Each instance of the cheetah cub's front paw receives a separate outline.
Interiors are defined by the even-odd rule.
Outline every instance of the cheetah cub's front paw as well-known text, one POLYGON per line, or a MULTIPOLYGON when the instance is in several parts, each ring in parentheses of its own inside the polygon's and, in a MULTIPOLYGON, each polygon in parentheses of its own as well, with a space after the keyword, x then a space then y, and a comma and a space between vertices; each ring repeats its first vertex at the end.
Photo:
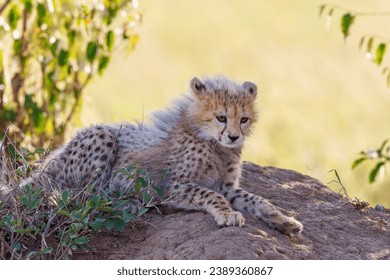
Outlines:
POLYGON ((237 211, 229 210, 228 211, 224 211, 218 212, 215 216, 215 220, 219 226, 237 226, 241 227, 242 226, 245 224, 245 219, 241 213, 237 211))

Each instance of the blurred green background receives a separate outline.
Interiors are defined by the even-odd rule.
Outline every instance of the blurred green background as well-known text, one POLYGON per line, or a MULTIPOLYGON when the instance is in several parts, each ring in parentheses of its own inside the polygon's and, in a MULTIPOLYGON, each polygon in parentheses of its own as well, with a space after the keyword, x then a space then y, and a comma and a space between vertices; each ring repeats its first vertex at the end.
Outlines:
MULTIPOLYGON (((185 0, 144 0, 139 2, 143 15, 143 22, 139 28, 140 40, 135 51, 128 57, 124 51, 117 52, 104 76, 94 80, 87 89, 82 110, 82 122, 78 126, 104 122, 131 121, 135 119, 146 119, 149 112, 166 106, 171 100, 187 90, 189 80, 195 76, 222 74, 229 76, 240 82, 247 80, 253 81, 259 86, 260 92, 257 105, 260 112, 260 118, 254 133, 246 145, 244 159, 263 165, 292 169, 319 179, 325 183, 335 179, 334 174, 327 171, 334 169, 338 171, 350 196, 369 201, 373 205, 379 203, 390 208, 390 181, 388 176, 382 174, 373 185, 368 183, 368 173, 373 165, 367 162, 352 171, 350 166, 362 149, 376 148, 389 136, 390 104, 390 94, 379 68, 366 59, 358 47, 359 38, 368 32, 390 36, 389 17, 359 17, 351 30, 351 36, 344 42, 339 26, 340 14, 336 11, 328 32, 324 17, 318 17, 318 5, 328 2, 313 0, 275 1, 245 0, 185 0)), ((343 0, 333 2, 355 10, 370 11, 390 11, 390 1, 343 0)), ((340 187, 336 184, 329 184, 332 189, 339 191, 340 187)))

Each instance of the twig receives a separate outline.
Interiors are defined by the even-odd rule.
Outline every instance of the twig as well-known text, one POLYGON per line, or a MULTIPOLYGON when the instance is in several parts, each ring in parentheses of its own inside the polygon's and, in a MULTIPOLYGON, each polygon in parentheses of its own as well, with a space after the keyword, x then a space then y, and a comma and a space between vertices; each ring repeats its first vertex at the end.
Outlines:
POLYGON ((22 153, 20 153, 20 152, 17 148, 12 141, 9 141, 9 144, 14 148, 15 152, 19 155, 23 162, 23 163, 27 165, 28 166, 26 167, 31 169, 31 167, 27 161, 22 153))
POLYGON ((43 155, 42 157, 43 161, 46 157, 50 148, 52 142, 59 129, 63 124, 62 121, 57 127, 53 133, 43 155))
POLYGON ((361 37, 365 39, 361 39, 364 40, 367 38, 375 38, 383 42, 390 43, 390 39, 387 37, 375 34, 365 34, 365 35, 361 37))
POLYGON ((75 72, 75 80, 76 86, 75 86, 74 85, 73 90, 75 90, 75 87, 79 87, 77 89, 78 93, 76 96, 75 101, 67 117, 63 123, 64 127, 66 127, 68 123, 71 119, 75 111, 78 106, 78 102, 81 97, 82 93, 82 92, 87 84, 88 84, 92 77, 92 72, 88 75, 86 79, 82 85, 79 84, 77 73, 79 72, 75 72))
POLYGON ((50 228, 51 225, 54 219, 57 215, 55 213, 53 216, 53 210, 51 210, 50 213, 50 215, 44 231, 42 235, 44 236, 48 236, 48 235, 50 228))
POLYGON ((1 179, 4 184, 8 184, 9 183, 6 177, 6 173, 7 173, 4 168, 7 166, 6 163, 7 153, 6 155, 5 148, 3 151, 3 149, 9 141, 8 134, 9 130, 9 126, 8 126, 5 132, 3 139, 0 144, 0 159, 2 159, 2 161, 0 164, 0 170, 2 174, 0 175, 2 176, 1 179))
POLYGON ((4 135, 3 140, 0 145, 0 151, 3 149, 5 141, 9 142, 8 141, 8 137, 9 125, 5 131, 4 135))
POLYGON ((324 8, 327 7, 333 9, 337 9, 346 11, 351 13, 356 16, 390 16, 390 12, 363 12, 357 11, 353 9, 347 8, 343 6, 335 4, 329 3, 330 4, 326 4, 320 5, 321 9, 323 6, 324 8))
POLYGON ((4 257, 5 260, 5 248, 10 252, 12 251, 10 246, 8 244, 4 239, 2 235, 0 233, 0 241, 2 245, 0 246, 2 246, 1 251, 2 251, 1 254, 2 254, 1 257, 4 257), (4 256, 3 254, 4 252, 4 256))
POLYGON ((4 95, 5 89, 4 85, 0 87, 0 116, 1 120, 2 118, 4 107, 3 102, 4 104, 4 95))
POLYGON ((4 11, 6 7, 10 4, 11 0, 7 0, 4 4, 0 6, 0 14, 4 11))

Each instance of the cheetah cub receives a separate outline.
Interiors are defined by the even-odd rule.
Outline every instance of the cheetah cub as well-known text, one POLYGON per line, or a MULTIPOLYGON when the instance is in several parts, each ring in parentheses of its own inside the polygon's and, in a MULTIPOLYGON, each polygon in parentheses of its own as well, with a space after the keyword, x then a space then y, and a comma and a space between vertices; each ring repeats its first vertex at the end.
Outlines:
POLYGON ((135 164, 146 170, 151 179, 158 181, 164 169, 169 166, 170 171, 167 177, 162 183, 165 195, 171 198, 169 202, 173 207, 191 210, 202 210, 211 214, 219 226, 244 226, 245 220, 240 211, 248 212, 272 227, 286 234, 296 234, 301 232, 303 225, 293 218, 283 215, 278 209, 265 199, 250 193, 240 188, 241 156, 244 140, 248 136, 257 116, 254 104, 257 93, 257 86, 251 82, 245 82, 240 85, 224 77, 202 79, 194 78, 190 81, 189 94, 176 101, 169 109, 155 113, 150 124, 122 124, 93 126, 80 131, 68 144, 53 153, 42 170, 42 178, 68 188, 85 185, 93 181, 95 185, 106 186, 112 190, 124 190, 132 184, 125 175, 114 170, 135 164))

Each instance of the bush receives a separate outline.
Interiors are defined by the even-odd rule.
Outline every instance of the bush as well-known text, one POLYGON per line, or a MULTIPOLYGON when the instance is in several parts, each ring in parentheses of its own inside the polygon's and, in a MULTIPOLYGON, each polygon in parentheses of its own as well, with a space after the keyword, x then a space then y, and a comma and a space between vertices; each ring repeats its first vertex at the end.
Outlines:
POLYGON ((0 140, 7 126, 12 123, 11 130, 14 134, 16 142, 30 143, 37 147, 41 147, 50 140, 55 132, 54 143, 61 143, 65 132, 72 117, 76 115, 82 102, 82 93, 88 83, 98 74, 103 74, 109 63, 113 50, 125 45, 129 50, 133 49, 138 40, 135 29, 141 20, 141 16, 137 9, 137 1, 125 0, 99 1, 53 0, 42 1, 36 0, 6 0, 0 7, 0 140))

